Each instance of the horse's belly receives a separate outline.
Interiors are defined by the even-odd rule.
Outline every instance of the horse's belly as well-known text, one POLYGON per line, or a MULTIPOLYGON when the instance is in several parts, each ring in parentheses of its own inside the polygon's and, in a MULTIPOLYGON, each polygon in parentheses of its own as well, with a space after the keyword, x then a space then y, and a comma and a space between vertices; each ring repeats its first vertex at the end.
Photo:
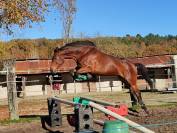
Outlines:
POLYGON ((101 75, 110 76, 118 75, 117 67, 116 64, 115 64, 111 62, 101 62, 97 63, 97 65, 95 66, 95 70, 94 73, 101 75))
POLYGON ((91 73, 99 75, 106 75, 104 76, 109 75, 109 76, 112 75, 110 76, 118 75, 118 64, 116 58, 99 52, 98 51, 97 55, 93 56, 92 54, 92 56, 88 56, 87 59, 88 60, 83 60, 83 62, 81 62, 81 63, 86 65, 89 69, 90 67, 91 73))
POLYGON ((95 71, 94 74, 96 74, 106 76, 113 76, 120 75, 115 71, 103 71, 105 70, 101 71, 99 70, 100 71, 95 71))

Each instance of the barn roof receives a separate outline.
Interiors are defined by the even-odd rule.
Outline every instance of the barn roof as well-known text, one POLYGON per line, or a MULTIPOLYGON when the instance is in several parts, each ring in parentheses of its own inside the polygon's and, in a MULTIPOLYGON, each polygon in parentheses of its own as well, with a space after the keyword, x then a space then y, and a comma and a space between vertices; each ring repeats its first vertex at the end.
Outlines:
POLYGON ((150 56, 138 58, 129 58, 130 61, 134 63, 141 63, 145 65, 147 67, 155 68, 164 67, 168 67, 172 65, 173 65, 173 55, 158 55, 156 56, 150 56))
POLYGON ((27 60, 17 60, 16 63, 15 69, 17 74, 37 74, 50 73, 50 66, 51 60, 47 59, 41 59, 43 60, 39 59, 41 60, 38 59, 34 60, 29 59, 27 60))

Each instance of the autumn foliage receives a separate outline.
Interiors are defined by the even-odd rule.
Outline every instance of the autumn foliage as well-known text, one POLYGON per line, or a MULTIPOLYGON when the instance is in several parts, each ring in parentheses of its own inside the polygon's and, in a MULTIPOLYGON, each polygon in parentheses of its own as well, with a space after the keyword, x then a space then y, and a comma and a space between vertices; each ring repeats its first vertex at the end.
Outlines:
POLYGON ((47 0, 0 0, 0 26, 9 33, 13 32, 12 31, 12 26, 16 26, 23 27, 27 25, 28 26, 30 26, 32 22, 39 22, 43 20, 44 20, 44 14, 47 9, 47 0))
MULTIPOLYGON (((135 36, 130 36, 128 35, 124 37, 103 37, 89 38, 85 38, 85 40, 90 40, 96 43, 97 47, 104 52, 108 54, 109 54, 123 58, 130 57, 139 57, 156 55, 171 54, 177 54, 177 36, 162 36, 150 34, 144 37, 143 37, 139 35, 135 36)), ((63 40, 61 39, 55 40, 51 40, 43 38, 42 39, 30 40, 31 39, 21 40, 12 40, 8 42, 0 42, 0 54, 1 60, 6 59, 12 58, 21 59, 47 59, 52 57, 54 48, 58 46, 62 46, 63 44, 63 40)), ((71 41, 80 40, 82 39, 72 39, 74 40, 69 40, 71 41)))

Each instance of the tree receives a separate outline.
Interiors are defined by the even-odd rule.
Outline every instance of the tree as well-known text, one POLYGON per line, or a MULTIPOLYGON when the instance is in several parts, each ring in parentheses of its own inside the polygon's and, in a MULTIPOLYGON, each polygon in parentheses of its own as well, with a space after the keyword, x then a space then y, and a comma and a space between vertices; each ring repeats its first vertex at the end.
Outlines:
POLYGON ((54 0, 54 5, 58 8, 60 13, 63 26, 63 35, 64 41, 68 42, 70 37, 72 26, 74 16, 76 12, 76 0, 54 0))
POLYGON ((2 59, 5 55, 5 47, 4 43, 0 41, 0 58, 2 59))
POLYGON ((47 4, 47 0, 0 0, 0 26, 3 30, 8 31, 9 35, 11 33, 13 33, 12 26, 15 25, 21 27, 27 26, 25 25, 31 26, 31 23, 35 22, 39 22, 43 20, 44 20, 44 14, 46 10, 48 5, 47 4))

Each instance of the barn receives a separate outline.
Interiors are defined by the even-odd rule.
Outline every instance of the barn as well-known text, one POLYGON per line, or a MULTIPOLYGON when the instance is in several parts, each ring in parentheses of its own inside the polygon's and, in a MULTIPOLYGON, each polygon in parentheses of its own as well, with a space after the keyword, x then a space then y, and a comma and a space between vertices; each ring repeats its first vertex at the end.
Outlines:
MULTIPOLYGON (((158 55, 156 56, 151 56, 139 58, 134 58, 130 59, 132 62, 137 63, 141 63, 145 65, 148 70, 148 72, 150 76, 153 81, 154 85, 154 88, 158 90, 163 90, 169 88, 176 87, 176 74, 177 60, 177 56, 175 55, 158 55)), ((143 84, 147 84, 140 78, 138 81, 139 86, 143 89, 144 88, 143 84)))
MULTIPOLYGON (((16 60, 15 68, 16 74, 16 81, 17 95, 20 97, 30 96, 43 95, 50 95, 53 93, 81 93, 85 92, 112 91, 122 91, 123 85, 121 81, 117 77, 111 76, 97 76, 96 80, 89 82, 78 82, 73 79, 70 74, 66 72, 59 75, 52 76, 50 72, 50 66, 51 60, 47 59, 28 59, 24 60, 16 60)), ((151 56, 139 58, 128 58, 131 62, 136 63, 141 63, 145 65, 148 69, 149 74, 154 84, 154 88, 160 90, 164 90, 168 88, 176 88, 177 64, 177 55, 158 55, 156 56, 151 56)), ((0 84, 0 99, 7 98, 6 75, 6 73, 1 73, 1 80, 2 84, 0 84)), ((150 90, 148 85, 139 75, 138 81, 138 85, 141 90, 150 90)))

